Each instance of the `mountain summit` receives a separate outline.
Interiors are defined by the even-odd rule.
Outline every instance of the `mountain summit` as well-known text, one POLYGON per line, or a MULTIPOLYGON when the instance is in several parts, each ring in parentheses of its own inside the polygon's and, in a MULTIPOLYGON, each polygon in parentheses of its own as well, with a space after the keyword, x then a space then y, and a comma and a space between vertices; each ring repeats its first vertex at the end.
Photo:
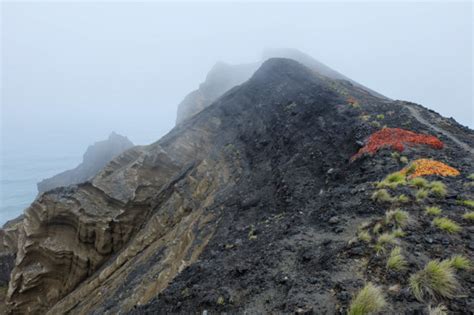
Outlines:
POLYGON ((15 266, 12 271, 7 298, 8 311, 14 314, 75 314, 262 313, 337 314, 362 310, 390 314, 427 312, 429 304, 442 303, 453 313, 468 314, 473 308, 472 275, 469 270, 473 255, 472 224, 474 156, 474 132, 419 105, 387 99, 349 80, 330 77, 300 62, 286 58, 272 58, 262 63, 248 79, 233 87, 216 88, 219 92, 162 138, 149 146, 133 147, 111 161, 90 181, 71 187, 54 189, 43 194, 27 209, 19 227, 15 266))

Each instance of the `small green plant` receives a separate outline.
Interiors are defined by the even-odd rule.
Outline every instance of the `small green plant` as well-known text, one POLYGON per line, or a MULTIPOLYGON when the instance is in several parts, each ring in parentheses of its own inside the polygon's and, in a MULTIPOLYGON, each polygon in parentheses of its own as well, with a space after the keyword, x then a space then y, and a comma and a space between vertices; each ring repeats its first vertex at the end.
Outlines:
POLYGON ((466 257, 462 255, 455 255, 446 261, 450 264, 450 266, 457 270, 470 270, 471 268, 471 264, 470 260, 466 257))
POLYGON ((400 153, 396 151, 395 151, 391 153, 391 157, 394 159, 399 159, 400 155, 400 153))
POLYGON ((442 182, 438 181, 434 181, 429 184, 430 194, 431 194, 438 198, 443 198, 446 196, 447 192, 446 187, 442 182))
POLYGON ((381 124, 377 121, 372 121, 369 123, 372 127, 379 128, 381 127, 381 124))
POLYGON ((419 189, 416 194, 415 196, 417 201, 422 201, 428 197, 429 193, 429 191, 425 189, 419 189))
POLYGON ((458 200, 457 202, 458 204, 472 208, 474 208, 474 200, 458 200))
POLYGON ((224 305, 225 301, 224 297, 223 296, 219 296, 217 300, 217 304, 220 305, 224 305))
POLYGON ((464 219, 470 221, 474 221, 474 211, 470 211, 470 212, 465 213, 463 216, 464 219))
POLYGON ((390 195, 386 189, 379 189, 372 194, 371 198, 376 202, 392 202, 393 198, 390 195))
POLYGON ((364 242, 366 243, 370 243, 371 239, 370 233, 367 231, 360 231, 358 234, 358 238, 359 240, 364 242))
POLYGON ((385 298, 380 288, 376 286, 369 282, 362 288, 352 300, 349 308, 348 315, 364 315, 376 313, 381 311, 385 307, 386 303, 385 298))
POLYGON ((379 234, 382 228, 382 224, 380 223, 376 223, 373 228, 373 233, 375 234, 379 234))
POLYGON ((429 183, 427 180, 421 177, 415 177, 409 181, 410 186, 413 186, 419 188, 419 189, 428 187, 429 183))
POLYGON ((376 119, 381 120, 383 120, 385 118, 384 114, 378 114, 377 116, 376 114, 376 119))
POLYGON ((440 215, 442 211, 439 207, 433 206, 431 207, 426 207, 426 211, 425 209, 426 214, 435 216, 440 215))
POLYGON ((444 218, 438 217, 433 219, 433 224, 440 229, 447 232, 451 234, 459 232, 462 228, 453 221, 447 218, 444 218))
POLYGON ((395 201, 398 203, 407 203, 411 200, 404 194, 402 194, 394 198, 394 202, 395 201))
POLYGON ((474 181, 474 173, 473 173, 471 174, 467 177, 467 178, 474 181))
POLYGON ((406 182, 405 175, 399 172, 388 174, 384 180, 378 183, 377 188, 395 188, 400 185, 404 185, 406 182))
POLYGON ((397 229, 396 229, 392 231, 392 235, 396 238, 400 238, 405 236, 405 232, 400 228, 399 228, 397 229))
POLYGON ((377 253, 384 252, 385 252, 386 248, 387 245, 392 244, 395 242, 395 238, 393 234, 386 233, 382 233, 378 238, 374 247, 377 253))
POLYGON ((396 210, 390 210, 386 212, 385 216, 385 220, 387 224, 392 224, 397 227, 404 227, 409 223, 410 217, 408 213, 408 212, 398 209, 394 209, 396 210))
POLYGON ((447 307, 441 304, 435 307, 431 307, 431 305, 428 306, 428 314, 431 315, 448 315, 447 309, 447 307))
POLYGON ((386 265, 387 269, 391 269, 397 271, 401 271, 405 269, 407 265, 407 263, 404 257, 401 253, 401 247, 397 246, 393 248, 387 261, 386 265))
POLYGON ((433 298, 440 297, 449 298, 453 298, 459 286, 459 284, 456 278, 454 269, 447 262, 441 262, 437 260, 429 261, 425 267, 425 268, 410 276, 409 283, 411 289, 414 295, 419 301, 423 301, 424 297, 427 295, 433 298))

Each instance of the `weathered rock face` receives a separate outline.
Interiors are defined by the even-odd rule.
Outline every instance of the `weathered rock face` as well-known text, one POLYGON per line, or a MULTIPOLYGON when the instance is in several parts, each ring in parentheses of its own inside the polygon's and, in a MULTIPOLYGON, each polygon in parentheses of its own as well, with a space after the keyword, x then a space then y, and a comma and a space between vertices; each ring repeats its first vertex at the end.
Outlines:
POLYGON ((254 72, 258 68, 259 64, 251 64, 231 65, 220 62, 213 67, 208 74, 204 82, 200 84, 198 89, 188 94, 178 106, 176 124, 178 124, 190 118, 208 106, 219 97, 232 88, 246 81, 254 72))
MULTIPOLYGON (((474 133, 413 104, 381 98, 348 81, 329 78, 293 60, 276 58, 266 61, 248 81, 230 90, 197 114, 181 123, 162 139, 152 145, 132 148, 113 160, 89 182, 46 192, 27 209, 19 234, 18 252, 8 291, 8 306, 13 314, 115 314, 120 313, 141 314, 222 312, 233 313, 289 313, 308 311, 331 314, 346 311, 351 295, 369 280, 387 289, 397 284, 404 289, 387 294, 387 314, 421 310, 426 306, 409 295, 407 278, 429 259, 445 258, 455 253, 473 257, 469 225, 462 221, 463 208, 457 205, 454 195, 469 200, 470 192, 466 188, 467 174, 474 173, 473 156, 461 144, 473 144, 474 133), (447 198, 429 197, 420 205, 411 186, 404 186, 389 192, 406 195, 409 201, 402 204, 379 204, 372 200, 373 183, 407 165, 384 146, 372 156, 363 156, 351 161, 367 138, 383 125, 436 136, 445 143, 443 149, 420 145, 407 146, 403 154, 409 161, 428 156, 446 163, 459 170, 463 176, 441 179, 450 187, 447 198), (406 237, 398 240, 409 260, 405 273, 386 272, 386 256, 375 255, 373 243, 357 241, 358 226, 366 220, 371 232, 376 224, 384 222, 385 211, 392 206, 404 206, 416 223, 405 228, 406 237), (464 228, 459 234, 447 236, 435 228, 422 209, 436 202, 464 228), (429 236, 432 243, 423 242, 429 236)), ((470 276, 467 272, 458 277, 467 294, 443 302, 451 309, 464 314, 472 309, 470 276)), ((380 233, 392 231, 392 225, 382 224, 380 233)))
POLYGON ((111 160, 126 150, 132 147, 133 143, 125 137, 112 132, 107 140, 100 141, 90 146, 84 154, 82 163, 75 168, 74 169, 65 171, 50 178, 43 180, 37 184, 38 190, 40 193, 59 187, 63 187, 84 182, 91 179, 95 175, 111 160))

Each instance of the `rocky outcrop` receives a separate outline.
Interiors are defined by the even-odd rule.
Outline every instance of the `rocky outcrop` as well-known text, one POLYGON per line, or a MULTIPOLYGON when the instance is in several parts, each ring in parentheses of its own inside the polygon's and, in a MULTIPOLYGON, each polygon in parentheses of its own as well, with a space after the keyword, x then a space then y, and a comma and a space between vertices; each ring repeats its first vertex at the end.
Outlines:
MULTIPOLYGON (((474 173, 473 160, 458 143, 471 143, 474 133, 468 130, 452 139, 434 132, 426 123, 436 124, 434 116, 426 116, 424 123, 413 116, 408 103, 381 98, 346 80, 334 79, 292 60, 276 58, 264 62, 249 80, 231 89, 197 114, 183 121, 159 141, 148 146, 134 147, 115 158, 90 181, 74 186, 58 188, 44 193, 27 210, 19 232, 18 251, 8 290, 9 312, 16 314, 94 314, 229 313, 345 313, 352 295, 368 280, 379 285, 387 292, 387 314, 414 311, 421 313, 427 306, 410 295, 407 279, 429 259, 444 258, 460 253, 472 258, 472 248, 469 225, 462 220, 463 209, 455 200, 456 196, 469 197, 467 174, 474 173), (373 183, 406 166, 406 161, 427 157, 441 161, 461 172, 457 177, 441 178, 449 187, 449 194, 444 198, 430 196, 420 205, 413 187, 406 185, 390 192, 405 195, 403 206, 413 216, 414 222, 404 228, 405 237, 396 240, 409 260, 404 273, 386 272, 386 256, 375 253, 376 223, 382 232, 390 234, 395 227, 385 223, 385 211, 392 205, 378 203, 371 198, 375 188, 373 183), (382 143, 376 151, 351 159, 383 125, 437 138, 444 144, 434 147, 422 142, 403 146, 403 152, 395 154, 382 143), (435 228, 422 208, 436 202, 464 227, 459 234, 446 236, 435 228), (367 243, 357 240, 360 225, 369 230, 374 241, 367 243)), ((451 310, 466 314, 472 308, 470 276, 467 272, 458 276, 466 294, 441 301, 451 310)))
POLYGON ((84 182, 90 179, 100 171, 107 163, 120 154, 133 146, 133 143, 125 137, 112 132, 109 137, 105 140, 97 142, 93 145, 89 146, 83 157, 83 162, 73 169, 65 171, 47 179, 43 180, 37 184, 38 191, 41 193, 58 187, 63 187, 84 182))
POLYGON ((208 106, 218 98, 233 87, 239 85, 247 80, 257 68, 259 64, 246 64, 232 65, 220 62, 213 67, 207 75, 205 81, 201 83, 198 89, 188 94, 178 106, 177 112, 176 125, 190 118, 208 106))

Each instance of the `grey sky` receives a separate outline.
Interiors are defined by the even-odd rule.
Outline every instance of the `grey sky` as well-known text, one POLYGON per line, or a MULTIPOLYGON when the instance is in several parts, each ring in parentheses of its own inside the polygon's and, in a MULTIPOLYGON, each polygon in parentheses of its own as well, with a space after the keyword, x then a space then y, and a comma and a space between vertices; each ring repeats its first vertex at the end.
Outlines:
POLYGON ((177 105, 186 94, 196 88, 212 65, 219 60, 234 63, 257 61, 264 48, 279 47, 297 48, 351 78, 389 97, 420 103, 473 128, 474 122, 472 68, 472 6, 471 2, 457 3, 317 3, 259 4, 177 3, 116 3, 96 2, 62 4, 54 3, 2 3, 2 149, 7 151, 19 142, 34 143, 39 147, 61 149, 68 140, 74 143, 71 154, 82 153, 86 145, 105 137, 112 129, 127 136, 136 143, 143 144, 156 140, 173 126, 177 105))

